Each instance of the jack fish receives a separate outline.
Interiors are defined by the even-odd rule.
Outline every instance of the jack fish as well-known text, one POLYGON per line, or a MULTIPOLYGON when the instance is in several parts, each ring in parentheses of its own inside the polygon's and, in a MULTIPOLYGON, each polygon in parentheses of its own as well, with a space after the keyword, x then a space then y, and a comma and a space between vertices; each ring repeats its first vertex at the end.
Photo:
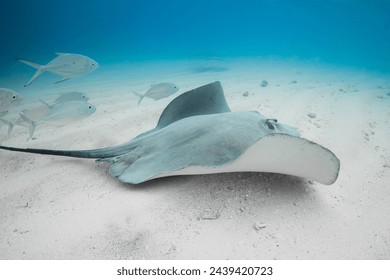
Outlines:
POLYGON ((157 100, 168 97, 168 96, 172 95, 178 91, 179 89, 180 88, 176 85, 172 83, 159 83, 157 84, 152 84, 148 91, 143 95, 133 91, 134 94, 139 97, 138 104, 139 105, 144 97, 148 97, 157 100))
POLYGON ((77 54, 65 53, 56 53, 58 56, 45 65, 41 65, 27 60, 17 58, 19 61, 28 65, 36 69, 37 70, 30 80, 25 84, 25 87, 29 85, 39 77, 42 73, 46 71, 51 72, 58 75, 62 77, 62 80, 57 81, 56 83, 64 81, 69 79, 73 77, 80 76, 90 72, 99 67, 98 63, 89 57, 77 54))
POLYGON ((53 103, 60 103, 70 101, 88 101, 89 99, 89 97, 85 94, 81 92, 68 92, 61 94, 58 98, 57 97, 53 103))
POLYGON ((14 91, 10 89, 2 88, 0 88, 0 116, 2 116, 6 114, 9 108, 15 105, 17 105, 22 98, 19 94, 14 91))
POLYGON ((40 99, 38 100, 42 103, 49 107, 49 108, 54 105, 60 103, 72 101, 85 101, 85 102, 89 100, 89 97, 85 94, 81 92, 67 92, 62 94, 54 100, 53 104, 51 105, 48 103, 40 99))
POLYGON ((70 101, 52 105, 46 113, 42 117, 37 120, 32 120, 24 114, 22 112, 20 115, 23 119, 29 126, 29 133, 31 139, 37 126, 43 124, 55 126, 59 127, 85 118, 92 114, 97 110, 94 106, 89 103, 82 101, 70 101))

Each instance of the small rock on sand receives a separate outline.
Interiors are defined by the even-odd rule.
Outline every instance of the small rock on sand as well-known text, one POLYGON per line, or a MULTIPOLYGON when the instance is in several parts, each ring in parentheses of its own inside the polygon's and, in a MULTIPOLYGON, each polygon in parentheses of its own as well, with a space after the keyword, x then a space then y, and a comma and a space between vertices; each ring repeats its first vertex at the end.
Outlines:
POLYGON ((264 80, 262 80, 261 85, 261 87, 266 87, 268 85, 268 81, 264 80))
POLYGON ((263 229, 268 225, 265 224, 256 222, 253 226, 254 229, 258 232, 263 229))
POLYGON ((316 118, 316 114, 311 112, 306 115, 311 118, 316 118))
POLYGON ((246 90, 242 95, 245 97, 247 97, 249 94, 248 90, 247 92, 246 90))

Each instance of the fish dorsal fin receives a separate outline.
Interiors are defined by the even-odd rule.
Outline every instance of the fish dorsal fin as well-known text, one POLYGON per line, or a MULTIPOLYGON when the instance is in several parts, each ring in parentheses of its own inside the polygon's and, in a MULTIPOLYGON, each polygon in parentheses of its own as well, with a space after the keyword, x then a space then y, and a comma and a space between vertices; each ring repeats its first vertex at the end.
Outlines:
POLYGON ((187 117, 198 115, 203 115, 229 112, 231 111, 226 101, 220 81, 216 81, 216 82, 205 85, 184 93, 177 97, 169 103, 162 113, 159 120, 156 128, 160 129, 174 122, 187 117))

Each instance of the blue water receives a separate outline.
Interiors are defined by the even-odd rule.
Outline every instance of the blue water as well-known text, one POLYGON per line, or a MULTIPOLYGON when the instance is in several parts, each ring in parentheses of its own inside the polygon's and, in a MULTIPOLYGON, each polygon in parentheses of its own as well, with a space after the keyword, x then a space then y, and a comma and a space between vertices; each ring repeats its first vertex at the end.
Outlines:
POLYGON ((105 0, 98 1, 86 0, 69 0, 65 1, 45 0, 2 0, 0 12, 0 35, 1 41, 0 66, 1 76, 6 75, 10 68, 24 67, 14 59, 20 57, 39 62, 46 62, 53 58, 55 52, 67 52, 84 54, 93 58, 101 63, 111 63, 137 60, 174 59, 201 57, 240 57, 253 56, 260 57, 275 56, 283 58, 297 57, 304 59, 312 59, 338 65, 349 66, 386 72, 390 72, 390 1, 384 0, 225 0, 105 0))

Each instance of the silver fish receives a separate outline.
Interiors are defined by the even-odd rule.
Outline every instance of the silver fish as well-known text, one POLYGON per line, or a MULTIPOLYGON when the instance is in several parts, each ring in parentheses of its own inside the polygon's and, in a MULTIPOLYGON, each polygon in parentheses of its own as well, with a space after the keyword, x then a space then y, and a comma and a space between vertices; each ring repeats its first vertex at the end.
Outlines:
POLYGON ((19 94, 14 91, 10 89, 4 88, 0 88, 0 116, 1 116, 5 115, 8 110, 11 106, 17 105, 18 103, 22 98, 19 94))
POLYGON ((24 114, 23 115, 31 120, 37 120, 41 118, 50 108, 51 105, 41 104, 38 103, 34 105, 22 110, 23 111, 17 112, 11 112, 2 117, 0 114, 0 128, 2 124, 3 125, 8 125, 8 135, 11 135, 12 130, 16 126, 22 126, 28 128, 30 127, 29 123, 25 122, 25 120, 21 117, 20 113, 24 114))
POLYGON ((37 70, 30 80, 25 84, 25 87, 29 85, 39 77, 42 73, 46 71, 51 72, 58 75, 62 77, 62 80, 57 81, 56 83, 64 81, 69 79, 73 77, 80 76, 90 72, 99 67, 98 63, 94 60, 86 56, 77 54, 65 53, 56 53, 58 56, 45 65, 41 65, 27 60, 22 59, 18 59, 19 61, 28 65, 36 69, 37 70))
POLYGON ((49 110, 51 105, 44 103, 45 104, 38 103, 33 104, 28 104, 28 106, 21 109, 15 110, 11 110, 4 115, 0 114, 0 127, 3 125, 8 125, 8 135, 10 135, 13 130, 14 126, 22 126, 28 128, 30 125, 21 117, 20 112, 25 116, 31 120, 37 120, 41 118, 49 110))
POLYGON ((21 111, 15 112, 11 112, 7 114, 0 114, 0 126, 5 124, 8 125, 8 134, 10 135, 15 125, 16 126, 21 126, 29 128, 30 125, 21 117, 20 113, 31 120, 38 120, 44 116, 55 104, 61 103, 69 101, 87 101, 89 98, 85 94, 76 92, 71 92, 62 94, 55 100, 53 104, 50 104, 40 99, 39 100, 41 103, 32 104, 27 107, 21 111))
POLYGON ((85 94, 81 92, 67 92, 62 94, 54 100, 52 105, 50 105, 50 104, 40 99, 39 100, 40 102, 44 104, 48 107, 50 108, 51 106, 55 104, 72 101, 85 101, 85 102, 89 100, 89 97, 85 94))
POLYGON ((139 105, 144 97, 148 97, 157 100, 168 97, 168 96, 172 95, 178 91, 179 87, 176 85, 172 83, 159 83, 157 84, 152 84, 148 91, 143 95, 133 91, 134 94, 139 97, 138 104, 139 105))
POLYGON ((62 94, 57 98, 55 99, 53 103, 60 103, 70 101, 88 101, 89 99, 89 97, 85 94, 81 92, 68 92, 62 94))
POLYGON ((85 118, 92 114, 97 110, 94 106, 89 103, 82 101, 70 101, 52 105, 46 113, 39 119, 34 121, 21 112, 20 116, 24 119, 23 120, 29 124, 29 133, 31 139, 36 127, 41 124, 57 126, 57 127, 65 125, 85 118))

